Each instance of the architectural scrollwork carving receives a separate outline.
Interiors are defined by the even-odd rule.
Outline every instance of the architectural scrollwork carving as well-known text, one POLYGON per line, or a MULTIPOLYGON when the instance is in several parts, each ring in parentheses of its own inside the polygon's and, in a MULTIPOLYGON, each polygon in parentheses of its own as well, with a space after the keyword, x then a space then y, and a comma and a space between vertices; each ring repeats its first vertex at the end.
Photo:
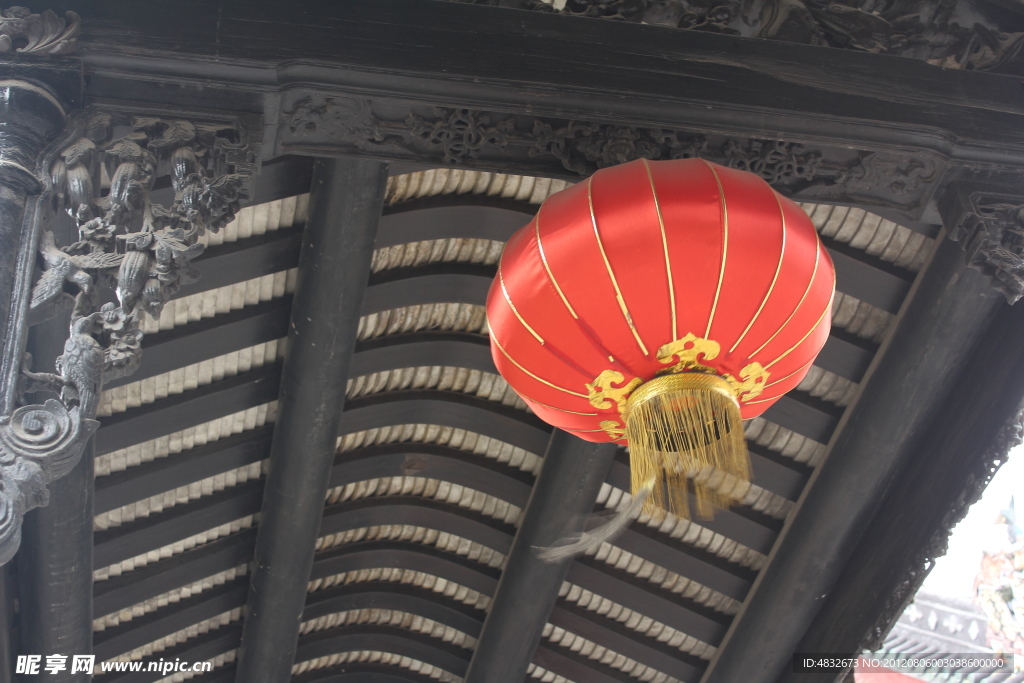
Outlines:
POLYGON ((482 5, 494 5, 575 16, 599 18, 825 46, 915 58, 945 67, 1019 73, 1024 66, 1018 55, 1024 40, 1024 25, 1011 25, 1006 13, 980 2, 933 2, 925 0, 846 0, 839 2, 824 0, 563 0, 453 0, 482 5))
POLYGON ((19 394, 23 397, 45 390, 61 396, 39 405, 23 405, 0 419, 0 564, 17 550, 22 515, 34 507, 46 504, 46 483, 72 469, 99 423, 94 420, 104 380, 130 375, 140 363, 142 334, 139 327, 141 311, 158 318, 165 302, 183 285, 199 277, 190 262, 203 251, 202 235, 230 223, 249 190, 256 163, 245 132, 237 122, 198 122, 181 119, 92 112, 76 122, 82 134, 58 153, 48 170, 53 209, 67 211, 76 222, 80 239, 61 247, 47 230, 39 239, 40 272, 29 303, 29 320, 34 323, 47 319, 66 306, 72 306, 70 332, 56 365, 57 373, 37 373, 23 367, 19 394), (169 206, 154 202, 149 195, 159 177, 168 177, 175 196, 169 206), (101 291, 115 291, 117 302, 102 303, 101 291))
POLYGON ((74 51, 80 32, 80 16, 74 12, 68 11, 64 20, 60 18, 50 9, 38 14, 33 13, 27 7, 13 6, 0 12, 0 53, 9 53, 13 52, 58 55, 68 54, 74 51))
POLYGON ((48 504, 49 495, 46 484, 65 475, 77 464, 88 441, 100 424, 95 420, 85 417, 81 406, 73 404, 70 408, 62 401, 50 399, 43 404, 18 407, 11 415, 0 417, 0 562, 6 562, 14 555, 20 544, 22 518, 31 509, 48 504))
POLYGON ((279 136, 279 152, 318 153, 343 152, 390 158, 485 167, 518 171, 528 168, 537 173, 538 161, 548 161, 551 175, 587 176, 598 169, 643 157, 651 160, 699 157, 727 166, 755 172, 782 192, 799 199, 870 204, 912 213, 921 208, 932 186, 940 178, 946 162, 926 151, 878 152, 808 145, 792 141, 750 138, 587 121, 561 120, 459 108, 379 106, 370 100, 315 94, 298 94, 283 110, 279 136))
POLYGON ((994 288, 1003 293, 1012 305, 1024 295, 1024 196, 1018 194, 1000 193, 991 189, 955 183, 947 191, 939 205, 942 216, 950 238, 960 242, 969 264, 990 278, 994 288))

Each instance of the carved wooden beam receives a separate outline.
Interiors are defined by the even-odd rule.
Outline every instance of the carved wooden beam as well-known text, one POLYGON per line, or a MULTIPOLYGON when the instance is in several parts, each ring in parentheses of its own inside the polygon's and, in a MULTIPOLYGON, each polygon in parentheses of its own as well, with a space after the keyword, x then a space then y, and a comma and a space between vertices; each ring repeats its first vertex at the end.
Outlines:
POLYGON ((651 160, 700 157, 734 168, 754 172, 788 196, 804 201, 864 204, 892 209, 904 215, 919 215, 947 165, 940 156, 924 151, 851 149, 829 144, 806 144, 782 140, 584 120, 571 120, 459 108, 433 107, 348 97, 298 90, 285 96, 276 148, 280 154, 346 154, 546 175, 574 179, 588 176, 596 170, 644 157, 651 160))
MULTIPOLYGON (((81 26, 81 55, 90 97, 105 98, 127 92, 142 103, 262 112, 268 124, 260 154, 265 160, 289 150, 320 155, 348 154, 575 178, 603 165, 647 155, 663 158, 694 153, 757 171, 796 197, 870 207, 905 221, 939 222, 931 200, 949 179, 976 176, 983 166, 1011 184, 1024 174, 1024 99, 1009 59, 994 73, 981 73, 982 62, 956 62, 975 69, 948 69, 944 55, 928 53, 928 45, 977 58, 994 50, 1011 54, 1016 42, 999 42, 1016 30, 1017 14, 986 8, 1001 29, 987 38, 948 41, 935 31, 987 23, 961 7, 982 7, 984 0, 928 14, 925 2, 900 3, 893 16, 865 1, 858 3, 787 2, 773 20, 774 0, 741 14, 729 3, 688 2, 676 23, 696 28, 722 22, 746 26, 738 33, 690 30, 684 39, 664 26, 681 6, 679 2, 630 0, 629 7, 644 7, 643 21, 588 21, 570 16, 422 0, 340 1, 316 7, 316 15, 281 13, 272 0, 225 0, 216 6, 197 0, 153 0, 142 6, 128 0, 109 0, 90 6, 81 26), (807 13, 830 27, 821 35, 852 49, 832 50, 815 41, 784 42, 788 23, 807 13), (769 23, 774 40, 749 40, 769 23), (896 57, 874 44, 879 40, 898 50, 896 57), (879 21, 894 29, 872 28, 879 21)), ((618 1, 580 2, 565 9, 605 17, 618 1)))
POLYGON ((862 0, 835 3, 818 0, 762 0, 743 2, 731 0, 449 0, 458 3, 495 6, 589 18, 598 18, 728 35, 775 40, 913 58, 944 67, 1018 74, 1024 65, 1019 53, 1024 41, 1024 19, 1020 11, 982 0, 937 3, 925 0, 892 3, 862 0))

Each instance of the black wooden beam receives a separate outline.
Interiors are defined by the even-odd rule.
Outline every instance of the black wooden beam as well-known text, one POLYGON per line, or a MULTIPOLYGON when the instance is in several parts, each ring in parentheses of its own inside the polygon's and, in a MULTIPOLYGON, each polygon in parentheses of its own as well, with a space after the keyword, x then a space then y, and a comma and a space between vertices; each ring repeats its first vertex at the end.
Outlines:
MULTIPOLYGON (((952 525, 980 495, 995 466, 1005 462, 1007 450, 1014 445, 1019 429, 1016 420, 1024 398, 1024 361, 1019 350, 1024 334, 1024 306, 1000 306, 998 314, 983 334, 979 344, 960 365, 953 387, 897 477, 892 480, 881 504, 877 506, 863 537, 800 643, 800 651, 855 653, 867 639, 879 641, 925 578, 925 566, 944 545, 952 525)), ((812 674, 791 675, 787 670, 779 680, 824 683, 826 678, 812 674)))
MULTIPOLYGON (((577 18, 451 3, 423 3, 418 0, 325 3, 282 18, 274 1, 152 2, 141 13, 131 0, 115 0, 88 6, 79 50, 90 76, 87 94, 104 98, 130 92, 138 101, 261 111, 262 94, 302 86, 458 106, 488 106, 496 110, 578 118, 598 117, 660 128, 673 128, 841 138, 848 144, 930 149, 967 161, 1006 163, 1024 147, 1020 92, 1007 86, 1013 76, 937 68, 922 61, 859 52, 607 21, 580 22, 577 18)), ((80 8, 71 0, 33 0, 27 4, 37 10, 80 8)), ((389 154, 413 161, 440 161, 441 153, 422 158, 391 144, 389 154)), ((293 134, 300 140, 312 132, 298 126, 293 134)), ((268 111, 265 120, 278 120, 268 111)))
POLYGON ((467 683, 521 683, 539 642, 544 624, 557 598, 558 592, 569 569, 570 562, 546 563, 538 559, 536 548, 554 545, 561 539, 583 529, 586 515, 591 512, 618 447, 614 444, 595 444, 586 442, 560 430, 555 430, 546 451, 543 465, 524 512, 496 592, 465 679, 467 683))
POLYGON ((934 418, 952 391, 964 391, 950 367, 957 367, 988 330, 990 321, 1002 303, 980 274, 967 269, 957 244, 942 242, 932 262, 923 274, 884 355, 868 378, 859 400, 847 414, 842 430, 833 444, 829 456, 812 477, 810 487, 777 544, 772 561, 763 569, 745 606, 709 668, 703 683, 773 683, 788 665, 791 656, 830 590, 856 547, 887 486, 913 453, 915 441, 934 428, 934 418))
POLYGON ((292 313, 286 362, 282 372, 281 393, 255 555, 243 642, 239 655, 236 679, 241 683, 271 683, 288 678, 295 656, 299 623, 312 564, 317 533, 345 399, 345 388, 373 252, 373 241, 384 198, 388 166, 374 162, 344 159, 318 161, 314 169, 309 215, 303 236, 299 276, 292 313))

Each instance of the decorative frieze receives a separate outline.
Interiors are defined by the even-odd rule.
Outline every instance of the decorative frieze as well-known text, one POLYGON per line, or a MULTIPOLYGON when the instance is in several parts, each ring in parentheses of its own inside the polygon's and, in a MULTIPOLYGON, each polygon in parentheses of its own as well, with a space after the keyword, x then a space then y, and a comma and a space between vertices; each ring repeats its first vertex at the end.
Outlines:
POLYGON ((929 0, 846 0, 840 3, 821 0, 536 0, 452 0, 457 2, 508 7, 574 16, 598 18, 832 47, 915 58, 944 67, 1015 73, 1024 71, 1024 61, 1018 56, 1024 41, 1024 22, 1011 13, 978 1, 936 2, 929 0))
POLYGON ((773 139, 743 138, 726 135, 588 121, 564 120, 459 108, 404 106, 318 93, 296 94, 283 108, 278 140, 279 152, 319 154, 350 153, 426 163, 447 164, 567 177, 584 177, 601 168, 643 157, 651 160, 701 157, 720 164, 754 172, 787 195, 808 201, 847 202, 894 209, 916 217, 945 168, 945 160, 925 151, 875 152, 773 139))

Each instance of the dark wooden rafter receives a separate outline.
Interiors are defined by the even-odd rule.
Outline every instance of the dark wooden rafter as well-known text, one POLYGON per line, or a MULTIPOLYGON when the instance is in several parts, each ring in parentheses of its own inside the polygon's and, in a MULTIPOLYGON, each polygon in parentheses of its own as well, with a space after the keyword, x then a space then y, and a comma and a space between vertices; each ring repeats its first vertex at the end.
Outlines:
POLYGON ((292 678, 297 683, 433 683, 437 679, 411 671, 398 670, 394 667, 365 663, 346 663, 337 667, 331 667, 324 669, 317 669, 292 678))
POLYGON ((364 541, 356 543, 347 544, 318 553, 311 576, 314 580, 370 568, 382 568, 405 569, 443 578, 487 596, 493 595, 501 574, 500 570, 488 567, 459 555, 429 546, 404 541, 364 541))
MULTIPOLYGON (((885 493, 844 569, 799 643, 800 651, 816 652, 827 646, 843 652, 880 647, 886 634, 920 586, 937 557, 945 553, 951 530, 978 498, 999 466, 1005 463, 1009 450, 1021 442, 1024 372, 1018 349, 1024 333, 1024 310, 1019 306, 1001 306, 955 375, 948 396, 932 418, 932 427, 911 445, 902 476, 885 493), (935 499, 955 501, 952 508, 932 504, 935 499), (993 364, 991 358, 1006 358, 1007 363, 993 364), (897 526, 890 523, 896 514, 902 521, 897 526), (904 507, 917 511, 914 515, 903 514, 904 507), (982 393, 971 387, 985 387, 982 393)), ((793 676, 786 673, 779 681, 817 681, 813 676, 793 676)))
POLYGON ((327 483, 327 475, 333 462, 338 426, 345 401, 345 383, 355 343, 355 334, 372 258, 374 232, 384 198, 387 167, 383 164, 354 160, 319 161, 314 169, 309 216, 305 230, 289 339, 289 350, 281 381, 281 394, 257 539, 243 644, 239 653, 237 678, 246 683, 279 681, 289 676, 295 655, 295 646, 327 483))
POLYGON ((788 665, 789 658, 821 605, 821 601, 803 599, 806 595, 821 596, 829 594, 894 476, 913 458, 914 444, 931 428, 937 412, 951 394, 964 391, 949 368, 957 366, 984 337, 1001 302, 979 274, 968 270, 954 243, 942 243, 922 277, 886 353, 881 358, 827 458, 811 480, 810 488, 792 517, 774 553, 775 558, 758 577, 754 592, 710 667, 705 683, 723 683, 739 680, 774 681, 788 665), (949 327, 948 320, 958 320, 957 326, 949 327), (783 609, 789 618, 777 619, 783 609), (744 657, 725 654, 743 651, 744 657))
POLYGON ((553 545, 572 533, 583 530, 585 516, 593 507, 618 447, 614 444, 594 444, 585 442, 561 430, 554 430, 545 453, 544 462, 523 514, 479 639, 465 677, 466 683, 517 683, 522 680, 542 635, 543 625, 556 600, 570 563, 566 559, 559 563, 543 563, 536 558, 536 548, 553 545))
POLYGON ((94 585, 94 611, 97 618, 118 612, 175 589, 190 584, 228 569, 246 564, 252 557, 255 544, 256 528, 249 528, 184 552, 156 563, 152 563, 134 571, 99 582, 94 585))
POLYGON ((94 637, 94 648, 98 661, 106 661, 150 643, 158 641, 169 635, 236 609, 244 604, 248 588, 248 577, 242 576, 182 599, 164 609, 140 616, 98 633, 94 637))

